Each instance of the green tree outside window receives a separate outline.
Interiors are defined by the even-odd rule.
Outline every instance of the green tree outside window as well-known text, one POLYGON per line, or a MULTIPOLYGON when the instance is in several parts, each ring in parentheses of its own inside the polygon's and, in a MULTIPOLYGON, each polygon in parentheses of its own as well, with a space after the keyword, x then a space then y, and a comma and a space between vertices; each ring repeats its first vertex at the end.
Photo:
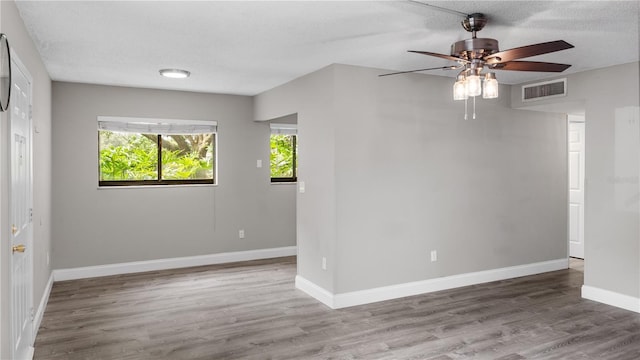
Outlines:
POLYGON ((215 134, 171 135, 147 134, 130 133, 103 130, 99 132, 99 175, 100 185, 135 185, 181 183, 214 183, 215 155, 215 134))
POLYGON ((270 140, 270 160, 271 182, 293 182, 297 181, 297 139, 296 135, 272 134, 270 140))

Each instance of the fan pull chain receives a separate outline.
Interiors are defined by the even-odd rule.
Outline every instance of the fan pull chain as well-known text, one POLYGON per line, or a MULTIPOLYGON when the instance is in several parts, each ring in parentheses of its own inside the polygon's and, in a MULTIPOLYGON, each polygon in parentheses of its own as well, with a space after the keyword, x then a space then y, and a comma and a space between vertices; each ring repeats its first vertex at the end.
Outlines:
POLYGON ((465 109, 464 120, 468 120, 468 109, 467 111, 468 107, 467 105, 468 103, 468 99, 466 98, 464 99, 465 103, 465 109))
POLYGON ((476 98, 474 95, 473 100, 473 115, 472 117, 475 121, 476 117, 476 98))

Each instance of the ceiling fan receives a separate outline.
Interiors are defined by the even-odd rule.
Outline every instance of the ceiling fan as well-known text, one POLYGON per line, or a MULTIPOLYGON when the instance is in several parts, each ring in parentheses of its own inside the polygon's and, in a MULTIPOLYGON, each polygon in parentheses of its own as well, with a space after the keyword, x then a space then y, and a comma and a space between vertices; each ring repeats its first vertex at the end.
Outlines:
MULTIPOLYGON (((463 69, 461 75, 466 77, 475 75, 479 76, 481 71, 485 68, 492 70, 501 70, 547 72, 561 72, 572 66, 567 64, 529 61, 516 61, 520 59, 573 48, 574 46, 563 40, 559 40, 541 43, 500 51, 497 40, 488 38, 477 38, 477 32, 483 29, 487 22, 487 17, 481 13, 467 14, 461 24, 465 30, 472 33, 472 38, 456 42, 451 45, 451 51, 449 55, 423 51, 409 50, 409 52, 437 57, 457 62, 458 65, 403 71, 379 75, 385 76, 440 69, 445 70, 463 69)), ((429 6, 434 6, 420 3, 429 6)))

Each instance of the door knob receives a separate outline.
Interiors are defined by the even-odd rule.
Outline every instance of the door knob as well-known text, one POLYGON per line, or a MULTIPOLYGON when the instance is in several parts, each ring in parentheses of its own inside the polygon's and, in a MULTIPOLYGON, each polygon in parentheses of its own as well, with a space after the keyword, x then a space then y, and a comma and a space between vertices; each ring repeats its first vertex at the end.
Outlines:
POLYGON ((20 245, 16 245, 12 246, 12 251, 13 253, 17 252, 24 253, 24 252, 26 248, 23 244, 18 244, 20 245))

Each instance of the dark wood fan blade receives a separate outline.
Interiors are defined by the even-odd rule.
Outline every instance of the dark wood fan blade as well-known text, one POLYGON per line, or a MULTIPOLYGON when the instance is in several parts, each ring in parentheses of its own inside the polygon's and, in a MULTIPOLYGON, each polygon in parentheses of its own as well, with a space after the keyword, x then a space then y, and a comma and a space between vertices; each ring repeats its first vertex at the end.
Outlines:
POLYGON ((547 72, 562 72, 572 66, 568 64, 552 63, 543 62, 523 61, 510 61, 510 62, 494 64, 495 65, 490 65, 490 68, 498 70, 519 71, 547 72))
POLYGON ((553 63, 542 62, 524 61, 510 61, 508 62, 495 64, 488 66, 492 69, 501 70, 522 71, 545 72, 562 72, 571 66, 567 64, 553 63))
POLYGON ((452 70, 460 68, 457 66, 444 66, 446 67, 441 67, 429 68, 421 69, 406 71, 397 72, 384 74, 379 75, 379 77, 394 75, 410 73, 432 70, 452 70))
POLYGON ((450 55, 446 55, 442 54, 429 52, 425 51, 417 51, 409 50, 408 52, 416 53, 426 55, 437 57, 453 61, 461 62, 459 61, 468 62, 467 60, 456 57, 450 55))
POLYGON ((518 59, 564 50, 575 47, 563 40, 553 41, 525 46, 502 51, 492 54, 484 59, 489 64, 503 63, 518 59))

